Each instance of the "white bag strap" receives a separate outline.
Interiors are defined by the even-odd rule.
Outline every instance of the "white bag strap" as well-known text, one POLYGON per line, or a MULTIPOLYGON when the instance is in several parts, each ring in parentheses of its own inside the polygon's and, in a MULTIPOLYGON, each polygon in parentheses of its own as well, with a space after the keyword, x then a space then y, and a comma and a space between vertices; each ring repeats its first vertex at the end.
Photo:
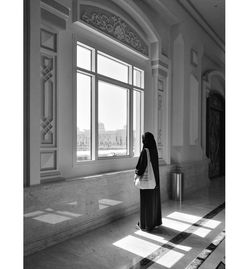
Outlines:
POLYGON ((150 157, 149 149, 147 148, 145 148, 147 155, 147 162, 148 160, 147 166, 148 166, 151 160, 150 157))

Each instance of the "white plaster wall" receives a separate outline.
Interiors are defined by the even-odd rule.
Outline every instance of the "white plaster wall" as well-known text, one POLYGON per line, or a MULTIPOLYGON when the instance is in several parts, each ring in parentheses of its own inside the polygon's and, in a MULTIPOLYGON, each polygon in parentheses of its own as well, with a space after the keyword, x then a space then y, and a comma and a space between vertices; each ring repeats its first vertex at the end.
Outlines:
MULTIPOLYGON (((212 39, 190 18, 176 7, 175 14, 179 14, 180 23, 172 27, 171 32, 171 57, 173 62, 173 66, 180 65, 184 62, 184 75, 180 72, 176 72, 174 67, 172 77, 173 82, 172 86, 173 96, 178 95, 180 89, 181 80, 184 86, 183 96, 184 100, 176 98, 173 102, 173 106, 181 106, 179 102, 183 103, 183 107, 176 113, 176 108, 172 110, 172 147, 171 158, 172 162, 177 163, 197 161, 206 159, 205 153, 201 147, 202 127, 202 119, 201 115, 202 107, 202 96, 201 92, 202 86, 202 81, 201 79, 204 68, 203 62, 204 56, 203 58, 204 53, 217 61, 209 61, 209 66, 206 62, 206 66, 214 69, 218 69, 218 65, 214 64, 217 62, 223 63, 224 57, 224 53, 212 39), (198 134, 199 132, 198 143, 195 145, 191 145, 189 137, 190 137, 190 76, 192 73, 198 79, 199 87, 198 96, 199 100, 198 107, 198 134), (174 52, 175 42, 179 35, 183 35, 184 49, 184 59, 174 58, 174 52), (191 49, 195 49, 198 53, 199 58, 197 67, 194 67, 191 63, 191 49), (180 128, 174 128, 178 123, 184 128, 181 132, 180 128), (179 143, 182 141, 179 137, 183 136, 183 143, 179 143), (174 82, 178 80, 178 84, 174 82), (179 123, 183 122, 183 126, 179 123), (176 60, 180 62, 175 63, 176 60), (177 144, 176 139, 179 140, 177 144), (177 118, 180 116, 181 114, 181 118, 177 118)), ((170 7, 174 9, 174 5, 172 0, 170 7)))
MULTIPOLYGON (((81 217, 53 226, 47 226, 43 223, 34 224, 34 220, 25 220, 25 247, 26 253, 31 253, 52 244, 63 240, 71 236, 88 230, 138 210, 138 191, 133 186, 133 170, 137 162, 137 158, 114 160, 105 160, 76 165, 73 159, 74 105, 73 64, 73 34, 75 27, 71 25, 71 16, 68 22, 67 31, 60 32, 58 38, 58 159, 59 170, 66 181, 62 182, 36 186, 25 189, 25 213, 37 210, 43 210, 48 207, 57 210, 65 209, 80 213, 81 217), (123 202, 115 207, 111 207, 104 211, 98 209, 98 200, 106 197, 123 202), (67 207, 66 202, 78 201, 77 207, 67 207), (86 179, 88 175, 98 175, 86 179), (69 179, 81 177, 75 181, 69 179), (115 171, 119 173, 109 174, 115 171)), ((151 18, 151 22, 159 32, 161 36, 161 50, 170 57, 170 96, 175 96, 174 102, 170 102, 171 107, 176 105, 179 110, 172 110, 170 118, 172 124, 168 123, 164 126, 174 127, 179 121, 181 127, 173 130, 166 130, 165 134, 170 134, 172 143, 171 154, 171 163, 180 163, 183 170, 185 182, 185 191, 190 192, 207 185, 207 170, 208 164, 204 157, 200 142, 196 145, 190 145, 190 117, 190 74, 193 73, 199 80, 199 142, 201 135, 201 74, 207 68, 219 68, 213 61, 208 60, 203 64, 203 54, 209 55, 212 59, 216 58, 223 63, 223 52, 205 32, 178 6, 176 1, 166 0, 165 5, 169 5, 169 9, 180 22, 173 27, 162 20, 151 18), (182 35, 184 48, 183 59, 176 59, 183 62, 183 72, 181 76, 175 68, 173 53, 173 43, 178 35, 182 35), (192 47, 198 51, 199 59, 198 67, 194 68, 190 63, 190 51, 192 47), (182 92, 178 89, 180 85, 175 83, 181 79, 182 92), (180 138, 178 143, 173 142, 176 137, 180 138)), ((144 130, 155 133, 155 114, 158 110, 155 106, 155 94, 153 90, 152 72, 149 61, 140 59, 124 50, 120 50, 115 44, 111 45, 105 40, 92 39, 93 44, 99 44, 100 48, 105 48, 107 53, 111 52, 119 58, 133 62, 145 68, 145 117, 144 130)), ((36 90, 31 110, 31 127, 35 135, 32 139, 32 156, 36 156, 32 160, 36 162, 33 171, 32 182, 39 183, 40 171, 36 171, 39 163, 38 156, 40 139, 39 128, 40 113, 38 113, 40 97, 36 90)), ((173 167, 163 163, 160 168, 162 201, 169 199, 170 183, 170 172, 173 167)), ((34 50, 33 64, 35 72, 39 72, 39 62, 35 52, 39 55, 39 52, 34 50)), ((64 4, 71 8, 71 0, 62 0, 64 4)), ((88 32, 84 32, 84 38, 91 44, 88 32)), ((34 28, 39 29, 39 20, 34 20, 34 28)), ((34 48, 39 48, 37 41, 33 40, 34 48)), ((33 33, 33 37, 39 40, 38 33, 33 33)), ((35 87, 40 85, 35 78, 34 83, 35 87)))

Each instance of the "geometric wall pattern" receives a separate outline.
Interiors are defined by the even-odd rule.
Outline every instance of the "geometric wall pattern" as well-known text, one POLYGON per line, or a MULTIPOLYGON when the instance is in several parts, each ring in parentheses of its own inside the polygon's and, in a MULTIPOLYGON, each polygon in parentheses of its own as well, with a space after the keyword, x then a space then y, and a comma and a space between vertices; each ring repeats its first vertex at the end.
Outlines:
POLYGON ((55 117, 55 110, 54 112, 55 104, 54 105, 55 97, 55 56, 51 56, 41 53, 41 102, 41 116, 40 120, 41 142, 41 147, 46 146, 46 147, 51 146, 55 146, 55 122, 56 124, 55 117))
POLYGON ((57 46, 56 38, 57 40, 57 34, 43 29, 41 29, 40 40, 40 77, 41 99, 41 105, 40 128, 40 171, 53 171, 57 170, 57 134, 56 125, 57 121, 56 108, 57 85, 56 81, 57 65, 56 59, 57 46))

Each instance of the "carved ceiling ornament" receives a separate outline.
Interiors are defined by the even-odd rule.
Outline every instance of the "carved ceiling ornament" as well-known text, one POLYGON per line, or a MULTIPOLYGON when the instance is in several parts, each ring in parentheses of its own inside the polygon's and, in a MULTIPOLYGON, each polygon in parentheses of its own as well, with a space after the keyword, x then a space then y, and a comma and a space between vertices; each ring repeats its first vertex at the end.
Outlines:
POLYGON ((102 9, 98 7, 87 5, 80 5, 80 20, 85 23, 99 30, 128 46, 145 55, 148 56, 148 48, 147 44, 143 40, 130 25, 129 25, 120 17, 106 10, 102 9))

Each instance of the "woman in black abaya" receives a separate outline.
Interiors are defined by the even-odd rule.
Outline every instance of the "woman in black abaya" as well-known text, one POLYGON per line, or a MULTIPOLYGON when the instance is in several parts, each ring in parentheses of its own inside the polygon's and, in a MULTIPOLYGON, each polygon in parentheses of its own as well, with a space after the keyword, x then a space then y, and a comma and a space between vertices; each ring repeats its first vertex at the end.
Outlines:
POLYGON ((138 223, 139 227, 143 230, 149 231, 153 229, 153 228, 162 224, 161 211, 160 187, 158 156, 158 153, 154 136, 149 132, 147 132, 142 136, 143 148, 141 153, 137 164, 135 173, 139 176, 143 175, 147 166, 147 154, 145 148, 148 148, 156 182, 156 186, 155 189, 150 189, 140 190, 140 223, 138 223))

